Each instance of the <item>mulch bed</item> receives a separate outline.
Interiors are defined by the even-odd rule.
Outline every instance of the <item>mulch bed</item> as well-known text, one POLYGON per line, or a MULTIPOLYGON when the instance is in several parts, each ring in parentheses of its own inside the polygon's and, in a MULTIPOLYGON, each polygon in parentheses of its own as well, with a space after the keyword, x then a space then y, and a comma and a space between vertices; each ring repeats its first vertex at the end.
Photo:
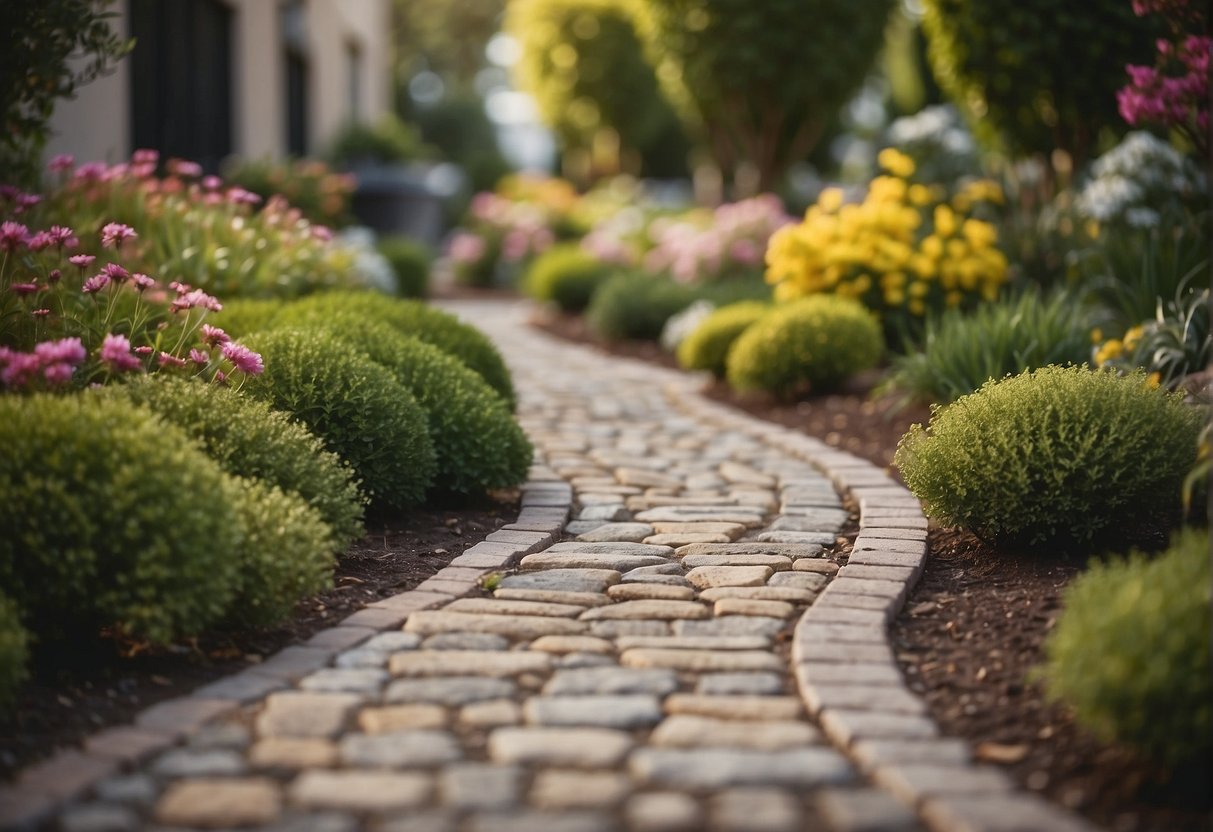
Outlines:
POLYGON ((267 630, 214 632, 196 640, 154 649, 142 644, 101 637, 92 643, 65 645, 38 645, 31 676, 14 708, 0 722, 0 779, 10 779, 18 770, 63 748, 77 746, 83 738, 105 727, 127 723, 141 710, 162 700, 187 694, 196 687, 258 663, 286 645, 298 644, 372 602, 411 589, 447 565, 449 561, 499 527, 514 521, 518 513, 517 494, 506 494, 499 503, 488 500, 471 508, 414 510, 400 520, 367 522, 368 533, 338 561, 332 590, 300 602, 292 618, 280 625, 267 630))
MULTIPOLYGON (((943 734, 967 739, 981 761, 1001 766, 1016 782, 1117 832, 1194 832, 1213 828, 1213 760, 1191 765, 1178 771, 1164 771, 1123 749, 1103 743, 1081 729, 1063 707, 1048 701, 1030 674, 1043 661, 1042 642, 1061 612, 1063 590, 1085 563, 1054 557, 1017 557, 1000 554, 966 532, 932 529, 929 540, 930 555, 925 574, 890 633, 911 688, 923 696, 943 734)), ((897 409, 891 399, 872 399, 869 394, 875 378, 868 377, 847 390, 789 403, 739 396, 720 383, 710 383, 704 391, 708 397, 813 436, 883 466, 891 466, 897 443, 911 424, 929 419, 927 408, 897 409)), ((545 312, 532 323, 550 334, 591 345, 608 352, 674 367, 674 360, 655 343, 609 343, 595 339, 579 318, 545 312)))

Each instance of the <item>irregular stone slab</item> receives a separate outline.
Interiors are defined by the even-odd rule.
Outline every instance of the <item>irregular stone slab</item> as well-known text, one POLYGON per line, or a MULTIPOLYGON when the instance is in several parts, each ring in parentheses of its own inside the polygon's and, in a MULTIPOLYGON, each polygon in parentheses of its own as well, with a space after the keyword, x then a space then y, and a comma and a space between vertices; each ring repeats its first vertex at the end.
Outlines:
POLYGON ((322 692, 347 692, 367 694, 376 694, 388 680, 388 675, 383 669, 367 668, 325 668, 300 680, 299 687, 304 690, 322 692))
POLYGON ((734 598, 725 598, 714 603, 713 614, 718 617, 733 615, 758 616, 782 618, 790 617, 795 611, 792 605, 784 601, 772 600, 761 600, 734 598))
POLYGON ((684 749, 642 748, 629 757, 629 769, 635 778, 648 782, 690 788, 717 789, 731 786, 748 785, 806 787, 850 782, 855 775, 846 760, 835 751, 820 746, 775 752, 729 749, 684 749))
POLYGON ((421 637, 413 633, 406 633, 398 630, 390 632, 381 633, 369 639, 358 649, 378 651, 384 653, 392 653, 410 649, 415 649, 420 645, 421 637))
POLYGON ((655 471, 638 468, 620 467, 615 470, 615 477, 621 485, 636 486, 644 488, 655 487, 660 488, 681 489, 683 484, 680 478, 659 473, 655 471))
POLYGON ((590 626, 592 635, 604 638, 616 638, 624 636, 666 636, 672 632, 671 626, 672 622, 649 620, 608 620, 591 622, 590 626))
POLYGON ((604 592, 608 586, 619 583, 621 573, 617 570, 597 569, 551 569, 540 572, 509 575, 502 579, 499 585, 502 588, 519 589, 567 591, 594 593, 604 592))
POLYGON ((682 574, 638 574, 635 570, 624 576, 621 581, 625 584, 643 584, 690 588, 690 584, 682 574))
POLYGON ((882 713, 917 714, 924 715, 928 713, 925 703, 899 684, 893 685, 864 685, 849 683, 826 683, 814 682, 805 689, 806 702, 812 710, 817 711, 824 707, 842 708, 858 710, 870 710, 882 713))
POLYGON ((236 827, 267 824, 277 820, 281 813, 281 796, 277 784, 272 780, 265 778, 232 779, 228 778, 199 778, 179 781, 172 783, 156 806, 155 815, 158 822, 175 826, 226 829, 236 827))
POLYGON ((520 799, 524 772, 518 766, 500 766, 481 763, 463 763, 445 768, 440 774, 438 779, 440 798, 443 805, 465 810, 504 809, 516 805, 520 799))
POLYGON ((856 789, 828 789, 818 796, 817 807, 832 829, 849 830, 880 830, 884 832, 917 832, 921 827, 917 815, 900 801, 880 789, 872 788, 856 789))
POLYGON ((554 769, 546 769, 537 773, 529 795, 529 803, 543 809, 609 808, 619 804, 630 794, 632 787, 630 779, 624 773, 604 771, 583 772, 554 769))
POLYGON ((617 765, 631 749, 634 743, 631 735, 619 730, 600 728, 506 727, 494 730, 488 737, 488 755, 496 763, 510 763, 591 767, 609 767, 617 765))
POLYGON ((592 653, 576 652, 562 655, 555 661, 555 667, 565 669, 571 668, 612 666, 616 663, 612 656, 600 653, 592 653))
POLYGON ((835 537, 835 532, 803 532, 781 531, 767 531, 759 534, 756 538, 758 542, 782 544, 793 544, 823 547, 825 545, 833 545, 835 537))
POLYGON ((668 533, 666 534, 657 534, 646 538, 644 542, 648 544, 661 545, 667 545, 673 547, 678 547, 695 543, 726 543, 732 540, 729 536, 721 534, 705 533, 668 533))
POLYGON ((643 578, 649 578, 655 576, 667 576, 671 575, 682 576, 684 571, 680 562, 673 560, 668 560, 664 563, 650 566, 639 567, 628 572, 623 576, 623 580, 643 578))
POLYGON ((336 745, 332 741, 318 739, 274 737, 262 740, 253 745, 249 752, 249 763, 258 768, 298 769, 311 768, 323 768, 331 766, 336 762, 338 757, 336 745))
POLYGON ((759 696, 784 694, 786 686, 784 673, 762 672, 744 672, 742 673, 713 673, 700 676, 696 686, 696 693, 703 695, 750 695, 759 696))
POLYGON ((502 699, 468 704, 461 709, 458 719, 461 724, 467 726, 475 728, 489 728, 519 724, 522 719, 521 709, 515 701, 502 699))
POLYGON ((446 676, 477 675, 487 677, 515 676, 522 673, 545 672, 550 668, 551 658, 543 652, 518 651, 426 651, 398 653, 392 656, 388 667, 394 676, 446 676))
POLYGON ((646 599, 684 601, 692 600, 695 596, 694 590, 689 587, 649 583, 622 583, 607 589, 607 594, 610 599, 616 601, 624 601, 646 599))
POLYGON ((594 520, 610 522, 619 522, 631 520, 631 512, 621 503, 610 503, 606 504, 591 505, 584 507, 577 515, 577 520, 594 520))
POLYGON ((804 711, 800 698, 793 696, 676 694, 665 698, 664 707, 667 713, 692 715, 722 719, 753 720, 796 720, 804 717, 804 711))
POLYGON ((724 599, 743 599, 763 601, 779 601, 797 604, 811 603, 818 595, 813 591, 794 587, 769 586, 759 587, 715 587, 703 590, 699 596, 700 600, 714 603, 724 599))
POLYGON ((697 621, 689 620, 671 621, 672 633, 677 636, 728 636, 757 635, 772 636, 784 629, 785 623, 783 619, 745 616, 732 616, 724 618, 697 621))
POLYGON ((342 739, 339 745, 339 752, 344 765, 359 768, 400 768, 431 767, 455 761, 462 757, 462 750, 454 735, 446 731, 427 729, 417 729, 374 735, 351 734, 342 739))
POLYGON ((653 599, 640 600, 624 601, 610 605, 588 609, 580 617, 580 621, 629 619, 667 620, 682 619, 702 619, 710 616, 709 608, 702 604, 692 601, 684 601, 653 599))
POLYGON ((805 503, 785 500, 780 507, 781 517, 786 518, 794 518, 799 522, 795 523, 796 529, 781 529, 781 531, 812 532, 824 532, 833 533, 846 524, 850 517, 849 512, 840 508, 825 508, 805 503))
POLYGON ((1014 785, 1008 777, 1000 771, 987 766, 930 764, 914 762, 878 766, 871 774, 875 783, 885 788, 906 803, 913 804, 927 797, 942 795, 971 795, 1004 794, 1014 791, 1014 785))
POLYGON ((771 653, 755 651, 706 651, 653 648, 634 648, 623 652, 620 661, 623 666, 635 668, 665 668, 695 672, 710 671, 774 671, 783 669, 784 663, 780 657, 771 653))
POLYGON ((699 802, 688 795, 678 792, 645 792, 633 796, 628 802, 625 808, 625 815, 629 829, 639 832, 693 832, 704 828, 699 802))
POLYGON ((522 600, 546 603, 566 604, 584 607, 597 606, 609 603, 609 599, 600 593, 592 592, 572 592, 549 590, 498 588, 494 593, 494 597, 506 600, 522 600))
POLYGON ((56 828, 62 832, 134 832, 140 827, 138 815, 127 807, 94 803, 70 808, 59 816, 56 828))
POLYGON ((972 754, 967 742, 957 739, 923 738, 919 739, 862 739, 855 742, 851 749, 860 765, 866 770, 882 765, 897 763, 927 763, 945 765, 968 765, 972 760, 972 754))
MULTIPOLYGON (((340 653, 336 659, 336 665, 341 668, 360 668, 385 669, 389 653, 378 650, 373 650, 360 647, 340 653)), ((408 634, 419 641, 420 637, 415 634, 408 634)))
POLYGON ((510 679, 477 677, 472 676, 424 679, 401 679, 390 684, 385 694, 386 701, 407 703, 426 702, 457 706, 479 701, 512 697, 517 689, 515 683, 510 679))
POLYGON ((649 523, 668 522, 680 523, 702 521, 738 524, 750 528, 756 528, 763 525, 763 516, 761 512, 740 512, 728 506, 721 506, 711 511, 687 511, 682 508, 651 508, 638 513, 634 519, 649 523))
MULTIPOLYGON (((532 570, 576 568, 608 569, 623 572, 639 567, 662 564, 668 560, 665 556, 650 554, 629 554, 625 553, 554 551, 550 549, 524 557, 520 565, 525 569, 532 570)), ((645 544, 613 544, 617 545, 640 546, 645 544)), ((588 546, 597 546, 609 544, 582 544, 588 546)), ((671 551, 670 547, 662 547, 671 551)))
POLYGON ((343 728, 348 715, 365 700, 363 696, 350 693, 308 693, 292 691, 273 693, 267 698, 265 709, 257 716, 256 725, 258 734, 264 737, 311 737, 324 738, 336 736, 343 728))
POLYGON ((706 522, 658 522, 651 525, 654 534, 718 534, 726 536, 731 541, 738 539, 746 532, 746 528, 743 524, 734 523, 706 522))
POLYGON ((747 541, 738 541, 725 544, 693 544, 679 548, 675 552, 676 557, 685 560, 688 556, 705 555, 740 555, 745 554, 782 556, 794 560, 807 557, 820 557, 822 553, 821 546, 814 544, 779 543, 770 543, 747 541))
POLYGON ((666 546, 656 546, 642 543, 622 542, 608 542, 590 543, 573 541, 558 543, 544 551, 551 554, 561 554, 570 553, 575 554, 648 555, 667 558, 673 555, 673 548, 666 546))
POLYGON ((358 714, 358 724, 362 731, 368 734, 380 734, 412 729, 447 727, 447 713, 444 707, 434 704, 407 704, 365 708, 358 714))
POLYGON ((563 832, 618 832, 618 823, 610 813, 596 810, 533 810, 526 809, 474 814, 463 828, 467 832, 563 832))
POLYGON ((425 650, 441 651, 452 650, 474 650, 503 651, 509 648, 510 641, 499 634, 484 633, 444 632, 427 637, 421 646, 425 650))
POLYGON ((700 566, 690 570, 685 577, 692 585, 701 590, 719 586, 763 586, 775 571, 765 564, 755 566, 700 566))
POLYGON ((666 636, 624 636, 617 639, 616 646, 621 650, 644 647, 680 649, 719 650, 758 650, 770 648, 771 639, 764 636, 744 635, 739 636, 670 637, 666 636))
POLYGON ((609 654, 613 653, 615 648, 612 642, 606 639, 593 636, 544 636, 531 643, 528 649, 536 651, 559 654, 573 653, 577 652, 609 654))
POLYGON ((828 583, 828 579, 822 574, 812 572, 795 571, 779 573, 773 576, 769 582, 771 586, 782 587, 793 587, 816 592, 821 590, 828 583))
POLYGON ((661 721, 663 717, 662 707, 655 695, 586 695, 582 696, 540 696, 527 699, 523 710, 527 722, 538 725, 559 726, 591 726, 629 730, 649 727, 661 721))
POLYGON ((583 612, 583 607, 576 605, 550 603, 492 598, 459 598, 444 607, 444 611, 505 615, 527 615, 574 618, 583 612))
POLYGON ((955 795, 944 798, 928 798, 922 805, 923 816, 932 828, 951 830, 979 829, 985 832, 1021 832, 1025 830, 1048 830, 1052 832, 1097 832, 1098 828, 1081 817, 1066 811, 1035 795, 1019 792, 1005 795, 989 794, 966 796, 955 795))
POLYGON ((303 773, 290 785, 289 792, 292 802, 303 807, 380 813, 417 807, 425 803, 433 790, 433 781, 430 775, 418 772, 356 771, 335 771, 311 770, 303 773))
POLYGON ((787 720, 767 720, 721 719, 689 714, 674 714, 663 721, 650 735, 650 744, 659 747, 695 748, 736 748, 763 751, 778 751, 820 743, 822 738, 819 732, 807 722, 787 720))
POLYGON ((840 746, 847 746, 857 739, 928 739, 938 736, 938 728, 930 718, 918 715, 886 714, 875 712, 829 708, 821 711, 820 720, 823 730, 840 746))
POLYGON ((606 523, 586 532, 579 533, 576 538, 581 542, 641 542, 654 534, 654 527, 648 524, 633 522, 629 523, 606 523))
POLYGON ((514 616, 451 612, 443 610, 426 610, 411 614, 405 626, 408 631, 427 635, 448 631, 492 633, 514 638, 537 638, 544 635, 564 635, 584 633, 588 627, 586 623, 568 619, 536 616, 514 616))
POLYGON ((607 694, 649 694, 662 697, 678 689, 677 673, 663 669, 636 669, 611 666, 557 670, 543 687, 543 693, 550 696, 563 695, 607 694))
POLYGON ((161 755, 151 766, 151 771, 160 776, 178 778, 239 775, 245 773, 247 767, 242 753, 229 749, 192 749, 181 748, 171 750, 161 755))
POLYGON ((792 569, 792 561, 785 556, 777 555, 753 554, 728 554, 724 555, 691 555, 682 559, 682 565, 688 569, 713 566, 767 566, 776 571, 787 571, 792 569))
POLYGON ((774 488, 776 484, 775 478, 749 466, 727 460, 719 466, 719 473, 722 478, 731 483, 758 486, 764 488, 774 488))
POLYGON ((836 574, 840 568, 837 564, 826 560, 822 560, 803 558, 793 562, 793 571, 814 572, 828 576, 836 574))
POLYGON ((607 522, 602 520, 574 520, 567 523, 564 528, 565 533, 576 536, 590 532, 597 528, 607 524, 607 522))

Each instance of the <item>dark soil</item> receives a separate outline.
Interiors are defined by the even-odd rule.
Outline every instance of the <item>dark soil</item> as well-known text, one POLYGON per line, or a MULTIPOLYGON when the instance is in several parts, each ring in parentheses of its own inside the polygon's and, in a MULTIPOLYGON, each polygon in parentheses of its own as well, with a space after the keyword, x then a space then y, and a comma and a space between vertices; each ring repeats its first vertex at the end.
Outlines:
POLYGON ((214 632, 195 640, 160 648, 102 637, 91 643, 66 646, 38 645, 30 679, 23 688, 18 702, 0 723, 0 779, 9 779, 17 770, 64 748, 77 746, 84 737, 106 727, 130 722, 137 712, 161 700, 188 694, 192 689, 256 663, 287 645, 299 643, 370 603, 408 590, 427 579, 472 545, 517 516, 516 494, 501 502, 488 501, 471 508, 415 510, 402 520, 367 523, 369 532, 338 561, 332 590, 299 603, 291 619, 269 630, 214 632))
MULTIPOLYGON (((1061 611, 1063 589, 1085 564, 1062 557, 1028 557, 999 554, 967 532, 932 529, 926 571, 891 634, 910 687, 924 697, 943 734, 968 739, 978 760, 1001 766, 1018 783, 1116 832, 1207 832, 1213 828, 1213 762, 1192 765, 1166 772, 1124 749, 1101 742, 1079 727, 1063 707, 1048 701, 1029 673, 1043 661, 1042 643, 1061 611)), ((911 424, 929 419, 926 408, 895 410, 892 399, 874 399, 869 395, 876 378, 866 378, 844 391, 787 403, 739 397, 720 382, 711 383, 704 391, 707 396, 800 431, 883 466, 891 466, 897 443, 911 424)), ((671 356, 652 342, 609 343, 594 338, 578 317, 546 314, 533 323, 551 334, 592 345, 614 354, 676 366, 671 356)))

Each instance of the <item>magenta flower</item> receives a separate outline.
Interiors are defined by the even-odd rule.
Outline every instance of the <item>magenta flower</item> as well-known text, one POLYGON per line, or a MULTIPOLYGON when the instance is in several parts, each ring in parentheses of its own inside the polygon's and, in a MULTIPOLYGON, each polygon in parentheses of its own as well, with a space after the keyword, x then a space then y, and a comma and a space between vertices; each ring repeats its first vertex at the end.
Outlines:
POLYGON ((57 269, 51 269, 47 276, 48 283, 52 284, 57 283, 61 279, 62 275, 61 270, 57 269))
POLYGON ((68 258, 69 263, 75 265, 83 270, 86 267, 93 263, 96 258, 94 255, 82 254, 73 255, 68 258))
POLYGON ((91 181, 101 181, 105 176, 108 170, 107 166, 102 162, 89 162, 79 166, 73 175, 75 179, 86 182, 91 181))
POLYGON ((43 198, 39 195, 26 193, 18 194, 17 201, 17 205, 18 213, 26 209, 31 208, 39 204, 43 198))
POLYGON ((129 226, 119 223, 108 223, 102 228, 101 235, 101 240, 103 247, 112 247, 118 250, 125 240, 135 238, 139 235, 129 226))
POLYGON ((324 242, 330 242, 333 238, 333 233, 328 227, 321 225, 313 225, 310 230, 311 236, 315 239, 324 242))
POLYGON ((206 324, 202 324, 201 329, 201 333, 204 343, 213 347, 230 342, 231 338, 223 329, 206 324))
POLYGON ((203 172, 201 165, 195 162, 179 159, 170 159, 166 166, 169 172, 180 177, 191 178, 196 178, 201 176, 203 172))
POLYGON ((39 308, 31 311, 31 315, 36 318, 43 318, 49 316, 52 311, 48 308, 39 308))
POLYGON ((78 239, 74 236, 74 231, 69 227, 56 225, 52 225, 50 229, 46 232, 51 238, 53 243, 59 246, 68 248, 75 247, 79 243, 78 239))
POLYGON ((263 200, 260 196, 245 189, 240 187, 232 187, 227 192, 226 197, 229 203, 254 205, 258 204, 263 200))
POLYGON ((220 371, 216 371, 214 378, 214 382, 218 384, 225 384, 227 380, 227 376, 224 372, 220 371))
POLYGON ((101 273, 86 280, 81 287, 81 291, 86 294, 93 294, 102 290, 110 283, 110 279, 108 275, 101 273))
POLYGON ((152 149, 137 149, 132 154, 131 159, 132 163, 139 164, 149 164, 154 165, 158 163, 159 159, 159 151, 152 149))
POLYGON ((190 350, 190 359, 200 365, 206 365, 210 359, 209 354, 201 350, 195 348, 190 350))
POLYGON ((73 375, 74 369, 71 365, 63 363, 54 363, 46 366, 43 370, 43 376, 49 385, 54 386, 61 386, 70 382, 73 375))
POLYGON ((168 285, 179 295, 187 294, 192 288, 189 284, 185 284, 177 281, 173 281, 168 285))
POLYGON ((79 338, 73 337, 41 342, 35 346, 34 354, 42 361, 46 363, 60 362, 75 365, 82 363, 88 355, 79 338))
POLYGON ((69 170, 74 166, 75 160, 73 156, 69 154, 58 154, 51 158, 47 165, 48 170, 52 172, 60 172, 69 170))
POLYGON ((12 221, 6 221, 0 224, 0 249, 12 252, 25 244, 28 238, 28 229, 25 225, 12 221))
POLYGON ((131 277, 132 282, 139 291, 143 291, 156 286, 155 280, 146 274, 138 273, 133 273, 131 277))
POLYGON ((41 361, 38 356, 30 353, 10 352, 5 355, 6 366, 0 373, 0 379, 7 387, 21 387, 29 383, 37 374, 41 367, 41 361))
POLYGON ((239 370, 249 375, 259 375, 265 370, 261 356, 242 345, 234 342, 229 342, 222 345, 222 354, 239 370))
POLYGON ((117 283, 123 283, 130 278, 130 274, 126 269, 119 265, 111 262, 106 264, 102 269, 103 273, 112 280, 117 283))
POLYGON ((132 354, 129 339, 125 336, 111 333, 104 337, 99 353, 99 357, 102 362, 108 365, 111 370, 118 372, 137 369, 142 367, 138 357, 132 354))
POLYGON ((36 283, 15 283, 10 285, 10 290, 15 294, 23 296, 37 293, 41 287, 36 283))
POLYGON ((217 190, 222 187, 222 180, 217 176, 209 175, 204 177, 201 181, 203 188, 209 191, 217 190))
POLYGON ((35 252, 39 252, 54 245, 54 240, 48 232, 43 230, 35 233, 29 237, 26 244, 30 251, 35 252))
POLYGON ((222 310, 222 304, 214 297, 197 288, 180 295, 170 304, 170 312, 198 307, 217 312, 222 310))
POLYGON ((187 362, 168 353, 163 351, 159 353, 157 360, 160 367, 185 367, 187 362))

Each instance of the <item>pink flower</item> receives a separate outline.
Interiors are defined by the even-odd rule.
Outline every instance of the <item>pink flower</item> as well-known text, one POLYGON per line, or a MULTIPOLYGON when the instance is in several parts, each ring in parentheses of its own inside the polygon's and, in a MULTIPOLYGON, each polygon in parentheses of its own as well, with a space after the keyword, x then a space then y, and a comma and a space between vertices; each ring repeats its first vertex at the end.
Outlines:
POLYGON ((37 293, 41 288, 35 283, 15 283, 10 285, 10 290, 15 294, 24 296, 37 293))
POLYGON ((209 191, 218 190, 222 185, 222 180, 217 176, 209 175, 204 177, 201 181, 203 188, 209 191))
POLYGON ((58 282, 62 276, 61 270, 57 269, 53 269, 48 272, 47 279, 48 283, 53 284, 58 282))
POLYGON ((239 370, 250 375, 259 375, 265 370, 261 356, 242 345, 234 342, 229 342, 222 345, 222 354, 239 370))
POLYGON ((331 230, 325 226, 319 225, 313 225, 310 230, 311 236, 315 239, 325 242, 329 242, 334 238, 331 230))
POLYGON ((214 297, 199 289, 195 289, 179 295, 170 305, 171 312, 198 307, 217 312, 222 310, 222 304, 214 297))
POLYGON ((35 347, 34 354, 38 356, 45 363, 60 362, 77 365, 83 362, 88 355, 79 338, 72 337, 38 343, 35 347))
POLYGON ((245 189, 240 187, 232 187, 227 192, 226 197, 229 203, 254 205, 258 204, 263 200, 260 196, 245 189))
POLYGON ((139 291, 143 291, 156 286, 156 281, 146 274, 138 273, 133 273, 131 277, 132 282, 139 291))
POLYGON ((47 308, 39 308, 31 311, 31 315, 36 318, 43 318, 49 316, 51 312, 51 310, 47 308))
POLYGON ((183 283, 176 281, 172 281, 169 285, 179 296, 187 293, 193 288, 188 284, 183 283))
POLYGON ((125 336, 111 333, 105 336, 99 351, 99 357, 102 362, 108 365, 111 371, 121 372, 141 368, 141 363, 136 355, 132 354, 129 339, 125 336))
POLYGON ((454 235, 449 246, 449 254, 452 260, 458 263, 476 263, 485 255, 486 244, 483 238, 477 235, 465 232, 461 232, 454 235))
POLYGON ((68 262, 82 269, 90 265, 96 258, 94 255, 82 254, 73 255, 68 258, 68 262))
POLYGON ((216 346, 230 342, 231 338, 223 329, 206 324, 202 324, 201 329, 201 333, 204 343, 210 346, 216 346))
POLYGON ((116 249, 120 248, 123 242, 128 239, 136 238, 138 235, 131 227, 124 224, 111 222, 107 224, 102 228, 101 237, 101 242, 104 247, 112 247, 116 249))
POLYGON ((4 356, 6 366, 0 373, 0 379, 7 387, 21 387, 30 382, 37 374, 41 366, 41 361, 37 355, 31 353, 9 352, 4 356))
POLYGON ((137 149, 132 154, 131 161, 136 164, 150 164, 154 165, 158 163, 159 159, 159 151, 152 149, 137 149))
POLYGON ((226 383, 227 379, 227 375, 222 371, 216 371, 214 378, 214 382, 221 385, 226 383))
POLYGON ((160 367, 185 367, 187 362, 168 353, 163 351, 159 353, 157 360, 160 367))
POLYGON ((42 201, 42 196, 34 194, 23 193, 18 195, 17 202, 18 213, 25 209, 34 207, 42 201))
POLYGON ((140 356, 146 356, 151 355, 154 351, 153 347, 145 345, 134 347, 133 352, 140 356))
POLYGON ((63 247, 72 248, 79 244, 78 240, 74 235, 73 230, 69 227, 56 225, 52 225, 50 229, 46 232, 51 238, 54 244, 63 247))
POLYGON ((122 283, 131 278, 130 275, 126 269, 119 265, 111 262, 106 264, 102 269, 103 273, 116 283, 122 283))
POLYGON ((25 225, 12 221, 6 221, 0 224, 0 249, 12 252, 25 244, 28 238, 28 229, 25 225))
POLYGON ((105 175, 108 169, 104 162, 89 162, 79 166, 73 175, 74 178, 81 181, 100 181, 105 175))
POLYGON ((70 382, 72 378, 74 369, 71 365, 64 363, 54 363, 46 366, 43 370, 43 376, 49 385, 54 386, 61 386, 70 382))
POLYGON ((170 159, 166 166, 169 172, 178 176, 190 178, 196 178, 202 175, 202 166, 195 162, 179 159, 170 159))
POLYGON ((106 287, 110 282, 109 276, 103 273, 99 273, 85 281, 81 287, 81 291, 86 294, 92 294, 98 292, 106 287))
POLYGON ((75 160, 73 156, 69 154, 57 154, 47 164, 48 170, 52 172, 60 172, 69 170, 74 166, 75 160))
POLYGON ((38 231, 29 237, 26 244, 30 251, 35 252, 41 251, 54 245, 54 241, 50 234, 46 231, 38 231))
POLYGON ((200 365, 206 365, 210 359, 209 354, 201 350, 195 348, 190 350, 190 359, 200 365))

